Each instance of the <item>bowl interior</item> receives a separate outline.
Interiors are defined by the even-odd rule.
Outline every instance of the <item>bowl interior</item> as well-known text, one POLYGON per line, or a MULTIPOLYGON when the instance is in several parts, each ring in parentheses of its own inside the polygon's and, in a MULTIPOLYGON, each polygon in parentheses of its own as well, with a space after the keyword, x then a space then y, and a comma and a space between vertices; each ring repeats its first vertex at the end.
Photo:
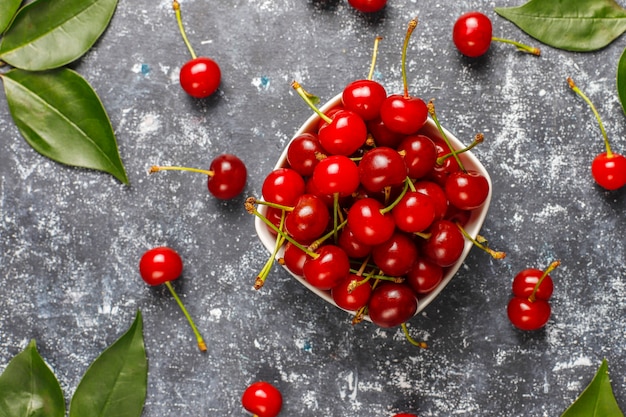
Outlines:
MULTIPOLYGON (((489 192, 487 198, 482 206, 472 211, 468 221, 464 227, 469 236, 475 237, 479 233, 487 213, 492 197, 492 184, 491 179, 486 169, 469 150, 463 154, 463 163, 465 168, 477 171, 484 175, 489 184, 489 192)), ((473 245, 472 241, 466 240, 462 254, 458 261, 453 265, 444 269, 444 275, 440 284, 431 292, 419 298, 416 314, 422 311, 434 300, 450 281, 462 264, 473 245)), ((271 254, 274 250, 276 243, 276 237, 270 233, 263 221, 257 217, 255 221, 255 229, 262 243, 271 254)), ((332 298, 329 291, 324 291, 310 285, 302 276, 292 273, 286 266, 285 268, 292 276, 311 291, 329 303, 339 308, 332 298)), ((313 114, 298 130, 293 137, 294 138, 303 133, 316 131, 320 119, 317 114, 313 114)), ((441 137, 435 123, 429 118, 426 124, 418 133, 434 138, 441 137)), ((341 93, 326 103, 320 110, 325 112, 341 104, 341 93)), ((451 144, 457 149, 465 147, 450 131, 442 128, 451 144)), ((286 166, 288 144, 275 165, 275 169, 286 166)), ((266 206, 260 205, 259 212, 264 215, 267 210, 266 206)), ((282 249, 277 256, 282 257, 282 249)), ((366 315, 365 320, 371 320, 366 315)))

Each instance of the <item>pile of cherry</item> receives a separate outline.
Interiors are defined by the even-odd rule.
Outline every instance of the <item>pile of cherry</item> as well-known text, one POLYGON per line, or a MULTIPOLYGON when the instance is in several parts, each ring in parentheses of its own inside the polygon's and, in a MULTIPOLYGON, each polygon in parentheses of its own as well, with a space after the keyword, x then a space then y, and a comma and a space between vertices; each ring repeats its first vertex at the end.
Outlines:
MULTIPOLYGON (((285 249, 280 262, 296 275, 300 275, 315 288, 329 292, 337 306, 355 313, 355 323, 367 316, 380 327, 391 327, 403 324, 416 313, 419 298, 434 290, 440 284, 446 268, 455 264, 461 256, 468 236, 463 227, 474 210, 482 206, 490 192, 488 179, 479 172, 463 168, 463 153, 480 141, 481 135, 466 149, 454 149, 437 120, 433 104, 407 94, 387 94, 382 84, 370 79, 351 82, 343 91, 341 103, 324 113, 316 108, 309 94, 295 81, 292 86, 318 114, 321 120, 315 130, 299 134, 288 145, 285 165, 269 172, 262 186, 262 201, 251 198, 246 203, 248 211, 262 218, 271 232, 277 236, 277 247, 285 249), (442 134, 427 136, 421 131, 431 114, 442 134), (264 210, 256 210, 257 205, 267 206, 264 210)), ((262 287, 269 270, 266 266, 259 275, 255 287, 262 287)))

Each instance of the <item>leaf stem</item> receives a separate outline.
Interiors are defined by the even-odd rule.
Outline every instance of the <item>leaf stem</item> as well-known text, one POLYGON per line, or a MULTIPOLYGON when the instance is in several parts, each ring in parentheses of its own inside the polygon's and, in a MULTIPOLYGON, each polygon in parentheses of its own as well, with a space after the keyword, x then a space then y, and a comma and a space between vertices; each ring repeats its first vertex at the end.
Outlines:
POLYGON ((199 349, 203 352, 207 350, 206 344, 203 338, 199 332, 190 315, 186 309, 184 305, 174 289, 174 288, 170 281, 166 281, 165 284, 176 301, 189 323, 196 337, 199 349))
POLYGON ((175 12, 178 25, 180 32, 185 43, 193 59, 198 58, 190 43, 185 32, 182 20, 179 1, 173 0, 172 6, 175 12))
POLYGON ((609 143, 607 134, 599 114, 596 108, 589 98, 580 90, 571 77, 568 77, 567 80, 569 87, 583 99, 591 108, 598 122, 603 138, 606 150, 607 158, 612 158, 613 154, 609 143))

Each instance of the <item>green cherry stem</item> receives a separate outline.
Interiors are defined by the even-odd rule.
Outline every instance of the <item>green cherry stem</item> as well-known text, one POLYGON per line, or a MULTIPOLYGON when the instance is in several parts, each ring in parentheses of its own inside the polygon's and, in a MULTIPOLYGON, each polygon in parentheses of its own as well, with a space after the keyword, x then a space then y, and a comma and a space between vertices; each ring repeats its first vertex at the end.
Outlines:
POLYGON ((531 302, 535 302, 536 298, 536 293, 538 290, 542 282, 545 278, 547 276, 562 263, 558 259, 550 264, 542 274, 542 275, 538 281, 533 289, 532 293, 529 295, 528 300, 531 302))
POLYGON ((569 87, 585 101, 591 108, 599 124, 600 129, 603 136, 606 152, 607 158, 612 158, 613 154, 609 143, 607 134, 599 114, 596 108, 589 98, 580 90, 571 77, 568 77, 567 80, 569 87))
POLYGON ((407 31, 405 37, 402 50, 401 63, 401 69, 404 91, 404 97, 409 98, 408 86, 406 66, 406 60, 407 52, 409 41, 413 32, 417 26, 418 22, 417 17, 409 22, 407 31))
POLYGON ((195 335, 199 349, 204 352, 208 349, 204 340, 187 310, 179 297, 174 289, 174 288, 170 281, 166 281, 165 284, 168 289, 176 301, 185 316, 191 327, 195 335))
POLYGON ((539 48, 530 46, 513 40, 496 37, 492 37, 492 41, 496 41, 511 44, 515 46, 518 50, 524 52, 529 53, 536 56, 540 56, 541 52, 539 48))
POLYGON ((472 143, 463 149, 459 150, 460 151, 451 152, 445 155, 438 157, 436 161, 437 165, 443 165, 444 161, 448 158, 468 151, 472 149, 476 146, 484 141, 484 134, 480 133, 476 134, 472 143))
POLYGON ((296 81, 292 81, 291 86, 312 110, 322 119, 327 123, 332 123, 332 119, 319 110, 316 106, 316 103, 319 102, 319 97, 309 93, 296 81))
POLYGON ((490 255, 495 259, 503 259, 506 257, 506 253, 501 251, 496 251, 490 248, 484 244, 485 239, 479 236, 477 238, 473 238, 459 223, 455 223, 461 232, 467 239, 471 241, 473 245, 484 251, 490 255))
POLYGON ((406 338, 409 342, 415 346, 425 349, 428 347, 426 343, 422 341, 423 342, 419 342, 413 339, 410 335, 406 323, 402 323, 401 327, 406 338))
POLYGON ((179 2, 177 0, 173 0, 172 6, 175 12, 178 25, 180 32, 185 43, 193 59, 198 58, 190 43, 187 37, 182 21, 180 6, 179 2))
POLYGON ((382 37, 378 36, 377 35, 374 42, 374 46, 372 55, 372 59, 369 72, 367 79, 368 80, 372 80, 373 78, 375 67, 376 62, 377 58, 378 48, 379 43, 382 39, 382 37))
POLYGON ((434 99, 431 99, 427 105, 429 113, 436 125, 438 130, 442 137, 444 141, 451 150, 454 157, 461 170, 465 172, 466 171, 458 155, 458 151, 453 147, 444 131, 437 117, 434 104, 434 99))

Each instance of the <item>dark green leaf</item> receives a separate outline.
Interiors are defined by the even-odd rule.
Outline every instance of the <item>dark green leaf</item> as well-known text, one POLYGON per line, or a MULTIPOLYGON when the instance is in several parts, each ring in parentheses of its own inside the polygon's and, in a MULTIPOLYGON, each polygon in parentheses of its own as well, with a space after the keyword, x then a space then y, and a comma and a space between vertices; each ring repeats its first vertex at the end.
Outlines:
POLYGON ((126 333, 104 351, 91 365, 83 377, 76 390, 71 401, 69 417, 97 416, 102 417, 139 417, 142 412, 147 392, 147 379, 148 367, 142 331, 142 313, 138 311, 135 320, 126 333))
POLYGON ((107 27, 114 13, 118 0, 37 0, 21 9, 6 32, 4 37, 0 43, 0 59, 17 68, 35 71, 57 68, 67 64, 77 59, 90 49, 107 27))
POLYGON ((613 0, 531 0, 520 7, 495 8, 495 12, 512 22, 529 35, 543 43, 556 48, 572 51, 591 51, 603 48, 626 31, 626 11, 613 0))
POLYGON ((616 79, 618 94, 624 113, 626 113, 626 48, 622 54, 619 60, 617 68, 617 81, 616 79))
POLYGON ((24 351, 15 356, 9 363, 0 377, 0 417, 63 417, 65 413, 65 402, 61 388, 54 374, 42 359, 37 350, 35 341, 33 339, 24 351))
POLYGON ((64 68, 45 72, 32 72, 15 69, 0 75, 4 82, 4 86, 11 114, 19 130, 30 145, 40 153, 56 161, 69 165, 88 168, 108 172, 124 183, 129 183, 119 154, 116 139, 108 116, 100 100, 87 81, 74 71, 64 68))
POLYGON ((615 400, 610 382, 608 371, 608 362, 604 359, 601 365, 593 379, 574 403, 563 413, 561 417, 622 417, 624 416, 615 400))
POLYGON ((21 3, 21 0, 2 0, 0 3, 0 34, 3 33, 11 22, 17 11, 21 3))

